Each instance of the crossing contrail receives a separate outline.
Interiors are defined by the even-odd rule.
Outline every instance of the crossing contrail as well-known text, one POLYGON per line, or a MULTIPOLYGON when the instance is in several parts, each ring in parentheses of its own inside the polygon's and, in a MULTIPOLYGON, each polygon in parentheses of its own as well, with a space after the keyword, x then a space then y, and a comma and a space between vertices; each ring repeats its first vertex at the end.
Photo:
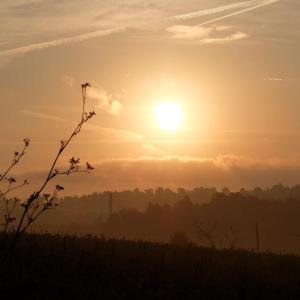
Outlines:
POLYGON ((262 7, 275 3, 281 1, 279 0, 264 0, 266 1, 261 1, 260 4, 254 5, 250 7, 225 15, 207 21, 199 24, 196 26, 203 26, 212 23, 228 18, 245 13, 259 8, 262 7))
POLYGON ((172 20, 179 20, 177 21, 183 20, 187 20, 209 15, 210 15, 222 12, 235 9, 245 8, 256 5, 261 4, 262 0, 249 0, 247 1, 233 3, 217 7, 209 9, 191 12, 189 13, 177 15, 170 18, 172 20))
POLYGON ((249 1, 244 1, 225 5, 209 9, 197 11, 192 12, 184 14, 174 16, 168 19, 171 20, 182 21, 210 15, 241 8, 240 10, 209 20, 197 25, 202 26, 208 24, 227 18, 260 8, 261 7, 269 5, 281 1, 279 0, 247 0, 249 1))

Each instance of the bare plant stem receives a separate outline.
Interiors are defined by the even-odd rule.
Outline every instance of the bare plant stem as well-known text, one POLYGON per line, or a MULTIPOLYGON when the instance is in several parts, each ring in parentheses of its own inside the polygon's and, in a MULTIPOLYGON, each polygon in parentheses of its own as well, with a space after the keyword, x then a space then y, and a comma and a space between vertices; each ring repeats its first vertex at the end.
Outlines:
POLYGON ((24 139, 24 146, 21 152, 22 153, 15 152, 15 154, 13 160, 11 164, 7 169, 1 176, 0 174, 0 182, 4 180, 8 174, 13 168, 13 167, 19 163, 20 159, 24 156, 29 145, 29 139, 25 138, 27 139, 24 139))
MULTIPOLYGON (((79 122, 67 140, 62 140, 60 143, 60 147, 55 157, 47 175, 43 183, 39 189, 31 194, 29 197, 22 205, 24 209, 22 214, 20 218, 12 241, 9 247, 5 256, 4 257, 4 261, 11 252, 12 252, 18 240, 26 231, 33 222, 42 214, 47 210, 53 208, 52 202, 55 198, 57 196, 57 192, 64 188, 58 185, 57 186, 51 198, 50 196, 50 201, 46 199, 48 202, 36 213, 39 207, 38 204, 34 207, 31 205, 36 201, 38 201, 42 193, 47 186, 49 182, 53 180, 56 176, 61 175, 68 175, 72 173, 87 172, 92 169, 93 169, 88 162, 86 170, 79 170, 78 167, 79 159, 75 160, 73 157, 70 161, 70 166, 68 170, 61 172, 55 169, 55 168, 60 157, 64 151, 75 137, 81 130, 83 125, 96 114, 93 111, 88 113, 85 112, 86 97, 87 93, 87 89, 91 85, 88 83, 82 85, 82 109, 81 118, 79 122)), ((25 153, 26 145, 23 150, 19 156, 15 159, 9 169, 0 177, 0 181, 5 177, 15 164, 17 164, 20 158, 24 155, 23 152, 25 153)))

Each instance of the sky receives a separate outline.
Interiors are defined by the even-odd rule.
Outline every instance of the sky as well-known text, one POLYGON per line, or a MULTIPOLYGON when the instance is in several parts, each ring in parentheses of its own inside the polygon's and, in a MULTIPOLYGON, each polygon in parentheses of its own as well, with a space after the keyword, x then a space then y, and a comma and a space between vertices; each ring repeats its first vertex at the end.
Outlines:
POLYGON ((98 114, 86 126, 59 162, 59 167, 63 167, 71 156, 80 157, 83 162, 88 161, 97 168, 92 174, 79 174, 63 179, 68 194, 93 192, 108 189, 146 188, 159 186, 178 187, 210 186, 238 188, 270 185, 280 183, 291 185, 300 183, 300 98, 300 30, 300 2, 296 0, 149 0, 105 0, 1 0, 0 5, 0 119, 0 170, 8 165, 14 151, 21 148, 23 137, 29 137, 32 142, 24 160, 15 170, 18 178, 28 177, 33 186, 49 167, 62 139, 68 136, 80 116, 81 102, 81 83, 90 82, 93 87, 89 90, 87 106, 98 114), (176 130, 170 131, 159 128, 156 113, 158 105, 166 102, 175 104, 180 108, 181 122, 176 130))

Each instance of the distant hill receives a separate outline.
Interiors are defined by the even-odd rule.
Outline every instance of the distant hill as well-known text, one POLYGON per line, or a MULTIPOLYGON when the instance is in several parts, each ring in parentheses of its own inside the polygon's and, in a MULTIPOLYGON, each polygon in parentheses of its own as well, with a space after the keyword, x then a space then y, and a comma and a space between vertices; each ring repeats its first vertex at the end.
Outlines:
POLYGON ((102 235, 119 238, 148 240, 156 242, 168 242, 173 234, 179 232, 184 233, 188 239, 200 246, 214 246, 219 249, 226 248, 241 248, 250 250, 257 247, 256 234, 258 229, 260 250, 291 254, 300 254, 300 200, 299 187, 288 188, 278 185, 266 190, 256 188, 252 190, 242 190, 235 194, 224 188, 222 194, 211 188, 196 188, 192 190, 179 189, 175 191, 161 188, 154 190, 141 191, 137 189, 132 191, 113 192, 111 201, 106 193, 96 193, 80 197, 70 197, 63 199, 58 207, 53 211, 48 212, 31 228, 37 232, 41 230, 54 233, 58 232, 62 234, 85 234, 102 235))

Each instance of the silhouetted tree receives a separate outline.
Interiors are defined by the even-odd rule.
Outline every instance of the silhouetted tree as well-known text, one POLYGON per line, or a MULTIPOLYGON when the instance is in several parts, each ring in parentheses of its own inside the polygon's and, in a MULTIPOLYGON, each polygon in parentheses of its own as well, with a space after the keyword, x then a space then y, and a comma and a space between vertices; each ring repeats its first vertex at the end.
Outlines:
POLYGON ((170 242, 172 245, 179 246, 187 246, 192 243, 191 242, 187 235, 183 232, 175 232, 170 238, 170 242))
POLYGON ((208 224, 199 223, 196 227, 196 234, 197 238, 201 241, 206 241, 211 248, 216 248, 216 240, 217 242, 216 234, 216 230, 217 226, 215 223, 210 225, 208 224))
POLYGON ((229 248, 229 249, 233 250, 235 249, 239 238, 237 229, 233 228, 235 227, 231 225, 228 230, 224 235, 226 241, 227 241, 229 248))

